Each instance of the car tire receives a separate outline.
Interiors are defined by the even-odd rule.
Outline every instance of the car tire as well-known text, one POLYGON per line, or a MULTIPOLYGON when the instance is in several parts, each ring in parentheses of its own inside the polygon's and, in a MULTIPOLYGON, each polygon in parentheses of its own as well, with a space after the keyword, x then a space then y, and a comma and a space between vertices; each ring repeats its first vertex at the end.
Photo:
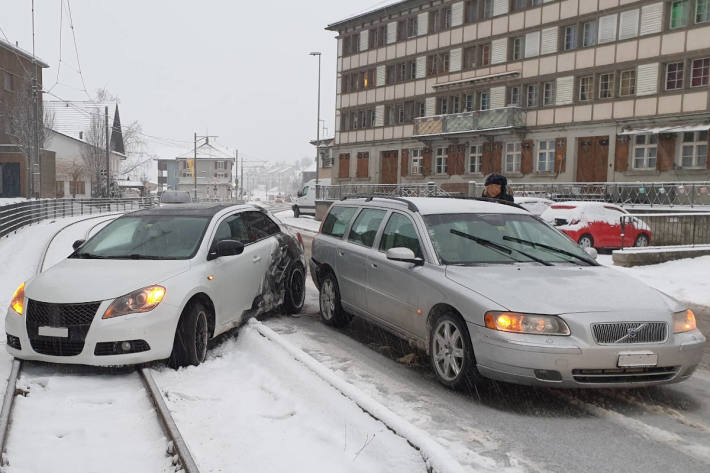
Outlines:
POLYGON ((335 276, 332 272, 328 272, 321 279, 319 294, 319 299, 320 313, 322 322, 328 325, 336 327, 342 327, 348 324, 352 317, 344 311, 342 307, 340 298, 339 287, 335 276))
POLYGON ((476 363, 469 333, 465 323, 459 315, 453 312, 445 312, 437 318, 432 324, 429 343, 429 352, 432 368, 439 382, 445 386, 456 390, 471 389, 480 376, 476 368, 476 363))
POLYGON ((300 210, 298 206, 296 205, 294 205, 293 208, 294 218, 299 218, 300 216, 300 210))
POLYGON ((580 237, 578 241, 578 245, 583 248, 590 248, 594 247, 594 240, 592 236, 588 234, 585 234, 580 237))
POLYGON ((642 233, 642 234, 638 235, 635 241, 634 246, 637 247, 645 247, 649 245, 649 240, 648 235, 642 233))
POLYGON ((305 271, 301 264, 296 263, 289 269, 285 285, 284 304, 284 308, 288 314, 297 314, 302 310, 305 299, 306 284, 305 271))
POLYGON ((204 305, 197 301, 192 301, 184 310, 182 314, 176 330, 172 352, 169 361, 169 365, 173 368, 177 368, 191 365, 197 366, 205 360, 209 335, 208 313, 204 305))

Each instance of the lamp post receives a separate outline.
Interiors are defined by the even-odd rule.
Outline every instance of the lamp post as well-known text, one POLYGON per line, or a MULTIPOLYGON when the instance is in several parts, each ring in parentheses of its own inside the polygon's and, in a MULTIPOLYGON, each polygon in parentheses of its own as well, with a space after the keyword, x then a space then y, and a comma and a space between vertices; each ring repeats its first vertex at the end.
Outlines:
POLYGON ((316 193, 318 192, 319 178, 319 165, 320 127, 320 107, 321 85, 321 52, 310 52, 309 55, 316 56, 318 57, 318 86, 317 109, 317 127, 316 150, 316 193))

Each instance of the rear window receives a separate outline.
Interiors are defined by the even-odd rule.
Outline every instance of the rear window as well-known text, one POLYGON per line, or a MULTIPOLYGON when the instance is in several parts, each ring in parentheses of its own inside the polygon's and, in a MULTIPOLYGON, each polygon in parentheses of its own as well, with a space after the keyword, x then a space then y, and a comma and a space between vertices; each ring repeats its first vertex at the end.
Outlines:
POLYGON ((352 207, 343 207, 333 206, 330 210, 324 221, 321 229, 321 233, 339 238, 343 236, 348 225, 356 211, 356 208, 352 207))
POLYGON ((581 210, 575 206, 565 205, 552 205, 541 214, 541 218, 547 222, 556 226, 567 225, 574 220, 579 220, 581 216, 581 210))

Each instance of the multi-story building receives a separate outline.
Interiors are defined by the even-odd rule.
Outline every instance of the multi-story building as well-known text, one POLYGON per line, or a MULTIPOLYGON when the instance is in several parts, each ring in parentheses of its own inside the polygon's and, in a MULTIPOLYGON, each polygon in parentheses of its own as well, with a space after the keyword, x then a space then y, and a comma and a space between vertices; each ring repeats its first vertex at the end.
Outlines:
POLYGON ((708 153, 710 62, 710 0, 472 0, 466 1, 405 0, 327 26, 338 33, 336 124, 333 176, 340 182, 405 183, 425 180, 437 182, 451 190, 463 190, 468 182, 492 172, 502 172, 517 182, 569 182, 709 180, 710 176, 708 153))
POLYGON ((198 200, 208 199, 227 200, 233 198, 233 171, 236 159, 207 140, 196 148, 196 167, 195 163, 195 150, 189 151, 177 157, 176 162, 177 177, 176 182, 176 190, 185 191, 192 193, 196 192, 198 200))

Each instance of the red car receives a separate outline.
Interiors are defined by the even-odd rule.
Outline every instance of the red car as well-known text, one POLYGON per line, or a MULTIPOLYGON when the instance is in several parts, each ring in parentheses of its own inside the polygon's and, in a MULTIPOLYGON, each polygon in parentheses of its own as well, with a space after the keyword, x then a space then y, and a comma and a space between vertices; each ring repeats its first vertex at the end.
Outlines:
MULTIPOLYGON (((560 202, 552 205, 541 215, 542 219, 551 224, 567 235, 582 247, 609 248, 621 248, 621 216, 630 215, 627 211, 615 205, 602 202, 560 202)), ((651 239, 651 231, 647 224, 635 217, 627 217, 624 232, 624 246, 649 246, 651 239)))

